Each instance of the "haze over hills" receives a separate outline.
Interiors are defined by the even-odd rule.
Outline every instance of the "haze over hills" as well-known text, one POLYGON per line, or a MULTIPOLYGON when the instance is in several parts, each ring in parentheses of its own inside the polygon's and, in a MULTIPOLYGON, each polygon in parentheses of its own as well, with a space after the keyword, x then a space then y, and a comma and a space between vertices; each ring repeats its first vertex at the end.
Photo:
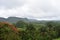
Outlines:
POLYGON ((14 17, 10 17, 6 18, 0 17, 0 22, 4 22, 15 23, 21 20, 27 22, 35 22, 39 20, 31 19, 24 18, 14 17))
MULTIPOLYGON (((21 20, 27 22, 33 22, 40 23, 44 23, 48 21, 50 20, 48 20, 40 20, 32 19, 24 18, 14 17, 10 17, 6 18, 0 17, 0 22, 4 22, 15 23, 21 20)), ((58 20, 51 20, 50 21, 58 22, 56 21, 58 20)), ((59 22, 60 22, 59 20, 58 23, 59 22)))

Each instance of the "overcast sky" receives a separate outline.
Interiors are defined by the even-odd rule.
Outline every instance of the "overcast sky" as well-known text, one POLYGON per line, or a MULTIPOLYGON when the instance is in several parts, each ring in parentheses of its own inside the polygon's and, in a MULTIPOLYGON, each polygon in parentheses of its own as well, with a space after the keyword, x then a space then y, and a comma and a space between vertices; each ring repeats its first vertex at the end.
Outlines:
POLYGON ((60 20, 60 0, 0 0, 0 17, 6 17, 4 18, 11 16, 21 17, 25 18, 29 18, 41 20, 60 20))

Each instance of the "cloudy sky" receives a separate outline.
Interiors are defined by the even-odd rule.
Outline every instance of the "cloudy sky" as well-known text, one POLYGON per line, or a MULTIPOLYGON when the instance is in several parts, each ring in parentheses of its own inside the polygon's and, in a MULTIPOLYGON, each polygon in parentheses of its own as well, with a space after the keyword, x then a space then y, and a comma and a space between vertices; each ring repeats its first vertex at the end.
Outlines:
POLYGON ((10 16, 14 16, 19 17, 28 18, 42 20, 60 20, 60 0, 0 0, 0 17, 5 17, 6 18, 10 16))

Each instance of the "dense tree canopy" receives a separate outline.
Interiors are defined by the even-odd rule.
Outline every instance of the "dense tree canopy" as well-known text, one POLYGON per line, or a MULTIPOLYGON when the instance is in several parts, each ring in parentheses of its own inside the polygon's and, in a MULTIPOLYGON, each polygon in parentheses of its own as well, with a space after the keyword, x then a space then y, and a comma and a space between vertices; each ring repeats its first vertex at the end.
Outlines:
POLYGON ((47 22, 43 24, 35 23, 28 23, 23 21, 19 21, 15 24, 13 24, 13 25, 6 22, 0 22, 0 40, 52 40, 56 38, 59 38, 60 36, 60 23, 51 22, 47 22), (15 26, 14 27, 14 25, 15 25, 15 26), (25 30, 22 30, 23 29, 25 30))

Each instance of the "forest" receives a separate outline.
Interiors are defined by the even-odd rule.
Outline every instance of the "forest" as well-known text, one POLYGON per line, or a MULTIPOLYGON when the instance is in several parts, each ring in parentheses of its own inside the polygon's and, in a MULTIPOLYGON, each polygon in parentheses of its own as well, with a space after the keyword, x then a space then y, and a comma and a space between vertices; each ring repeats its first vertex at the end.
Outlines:
POLYGON ((58 22, 50 21, 43 23, 35 23, 29 22, 19 21, 15 23, 10 24, 12 23, 2 22, 0 22, 0 40, 60 40, 60 23, 58 22))

